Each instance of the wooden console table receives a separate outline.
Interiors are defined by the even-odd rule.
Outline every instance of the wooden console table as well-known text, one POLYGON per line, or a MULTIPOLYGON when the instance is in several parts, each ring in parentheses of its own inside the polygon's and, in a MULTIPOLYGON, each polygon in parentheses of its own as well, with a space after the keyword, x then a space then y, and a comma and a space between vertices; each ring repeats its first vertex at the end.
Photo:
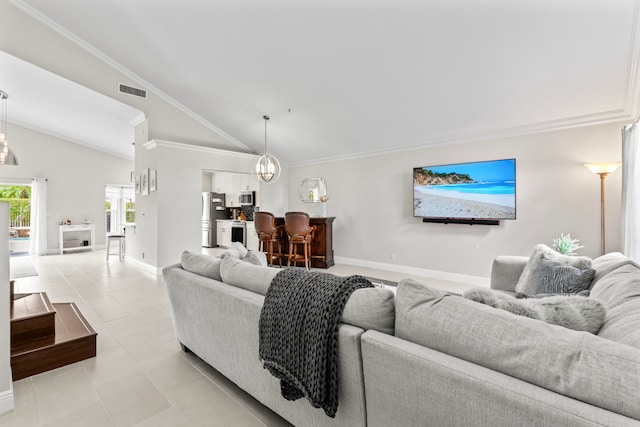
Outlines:
MULTIPOLYGON (((317 268, 328 268, 335 264, 332 243, 332 224, 336 217, 310 217, 310 226, 316 226, 316 228, 311 246, 311 266, 317 268)), ((285 232, 282 243, 283 247, 282 263, 286 266, 288 249, 288 240, 285 232)), ((275 220, 276 225, 284 225, 284 217, 276 217, 275 220)))

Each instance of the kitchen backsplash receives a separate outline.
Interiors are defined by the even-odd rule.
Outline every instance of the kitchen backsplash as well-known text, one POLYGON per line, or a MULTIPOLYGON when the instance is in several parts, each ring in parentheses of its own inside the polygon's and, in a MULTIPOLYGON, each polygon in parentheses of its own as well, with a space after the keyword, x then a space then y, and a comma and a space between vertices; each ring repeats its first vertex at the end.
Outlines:
POLYGON ((253 221, 254 219, 254 215, 255 207, 253 206, 244 206, 240 207, 232 208, 227 208, 226 211, 229 219, 233 218, 233 210, 236 210, 238 214, 238 218, 240 215, 240 213, 242 213, 246 216, 246 220, 249 221, 253 221))
POLYGON ((240 209, 240 210, 246 217, 248 221, 253 221, 254 219, 254 213, 255 207, 253 206, 242 206, 240 209))

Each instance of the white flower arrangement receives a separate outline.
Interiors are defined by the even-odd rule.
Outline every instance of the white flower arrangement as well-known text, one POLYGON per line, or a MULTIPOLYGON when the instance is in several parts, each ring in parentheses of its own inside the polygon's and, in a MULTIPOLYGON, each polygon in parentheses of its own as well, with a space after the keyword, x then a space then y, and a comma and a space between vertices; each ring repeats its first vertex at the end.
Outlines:
POLYGON ((557 251, 562 254, 569 255, 575 255, 577 250, 584 247, 578 244, 579 239, 572 239, 569 233, 565 235, 561 233, 560 237, 553 239, 553 243, 552 247, 557 251))

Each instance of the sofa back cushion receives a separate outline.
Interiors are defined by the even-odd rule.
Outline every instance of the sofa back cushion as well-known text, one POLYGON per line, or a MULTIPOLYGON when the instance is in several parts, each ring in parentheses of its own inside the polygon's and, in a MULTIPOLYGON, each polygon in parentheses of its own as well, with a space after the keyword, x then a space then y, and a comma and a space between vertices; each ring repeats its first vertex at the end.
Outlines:
POLYGON ((395 314, 395 310, 394 293, 390 290, 377 287, 358 289, 352 293, 345 306, 342 314, 341 321, 345 323, 360 327, 366 330, 371 329, 388 334, 394 334, 395 314))
POLYGON ((220 265, 222 260, 218 257, 193 253, 189 251, 183 251, 181 258, 181 263, 183 269, 196 274, 221 281, 220 265))
POLYGON ((629 345, 640 349, 640 266, 630 261, 603 276, 591 289, 591 296, 602 302, 607 308, 607 314, 604 324, 597 335, 601 337, 629 345))
POLYGON ((619 252, 611 252, 596 258, 592 262, 592 266, 596 271, 594 278, 590 287, 594 287, 598 281, 607 275, 611 272, 624 265, 633 264, 631 260, 619 252))
MULTIPOLYGON (((365 329, 373 329, 388 334, 392 334, 394 330, 395 314, 394 296, 392 291, 375 287, 356 290, 352 293, 343 310, 341 321, 365 329)), ((281 269, 255 265, 230 257, 225 257, 222 261, 220 270, 223 282, 233 286, 240 287, 260 294, 265 296, 272 280, 281 269)))
POLYGON ((576 331, 514 314, 427 287, 407 278, 399 283, 396 295, 396 313, 395 336, 508 375, 573 398, 640 420, 640 407, 637 403, 640 386, 640 350, 604 339, 586 332, 576 331))
POLYGON ((272 267, 257 265, 235 258, 231 256, 227 256, 222 260, 220 268, 221 275, 223 283, 249 290, 258 294, 265 295, 270 285, 272 280, 280 270, 272 267))

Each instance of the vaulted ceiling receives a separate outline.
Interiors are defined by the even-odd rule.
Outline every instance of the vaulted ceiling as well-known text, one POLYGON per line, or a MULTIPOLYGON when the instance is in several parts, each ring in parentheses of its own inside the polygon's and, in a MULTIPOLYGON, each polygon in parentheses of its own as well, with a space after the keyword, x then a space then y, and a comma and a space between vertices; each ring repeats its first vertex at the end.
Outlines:
POLYGON ((261 1, 255 0, 12 0, 14 4, 80 40, 134 75, 142 88, 163 94, 212 126, 228 134, 238 150, 246 147, 261 153, 264 143, 263 114, 270 115, 268 149, 288 164, 302 164, 315 161, 447 143, 467 142, 561 128, 632 119, 637 113, 639 55, 638 2, 634 0, 294 0, 261 1))

